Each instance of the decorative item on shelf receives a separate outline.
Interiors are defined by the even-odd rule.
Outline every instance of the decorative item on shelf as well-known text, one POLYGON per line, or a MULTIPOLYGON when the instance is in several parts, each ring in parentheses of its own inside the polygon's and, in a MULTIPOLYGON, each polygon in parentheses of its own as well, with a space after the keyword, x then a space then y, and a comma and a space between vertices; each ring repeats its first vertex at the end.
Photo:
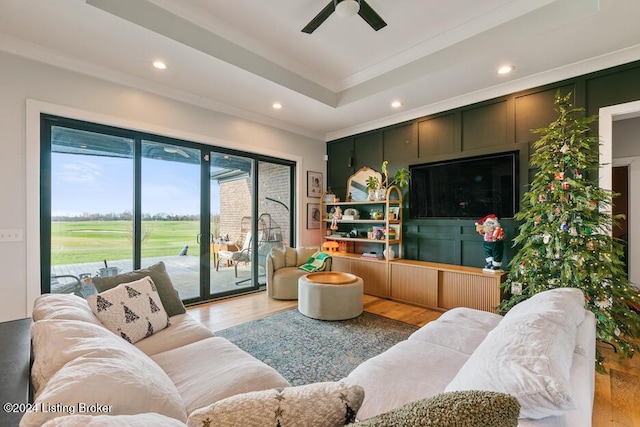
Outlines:
POLYGON ((387 236, 389 239, 390 240, 395 240, 397 236, 396 231, 396 229, 392 227, 390 227, 387 231, 387 236))
POLYGON ((388 260, 393 260, 395 257, 395 253, 392 247, 390 246, 389 246, 383 251, 384 257, 388 260))
POLYGON ((388 165, 388 161, 384 160, 381 166, 381 170, 384 178, 380 182, 376 194, 376 200, 385 200, 386 196, 386 188, 391 186, 396 185, 402 188, 408 186, 408 182, 410 177, 410 171, 405 168, 400 168, 393 174, 391 180, 389 177, 388 165))
POLYGON ((344 253, 348 252, 347 251, 347 243, 345 242, 338 242, 338 251, 344 253))
POLYGON ((331 189, 330 187, 327 192, 324 194, 323 198, 323 202, 327 203, 331 203, 335 202, 335 195, 331 189))
POLYGON ((388 219, 391 220, 395 220, 399 219, 399 212, 400 208, 398 207, 389 207, 388 212, 388 219))
POLYGON ((370 215, 371 219, 376 220, 382 220, 384 217, 384 215, 382 211, 376 209, 372 209, 370 213, 370 215))
POLYGON ((343 215, 342 212, 342 208, 341 210, 340 206, 336 206, 333 214, 333 218, 337 220, 341 220, 343 215))
POLYGON ((374 239, 374 237, 373 228, 369 228, 367 232, 367 235, 368 239, 374 239))
POLYGON ((358 236, 358 231, 356 227, 355 227, 349 232, 348 237, 353 238, 357 238, 358 236))
POLYGON ((342 217, 343 220, 356 220, 360 219, 360 214, 358 210, 353 208, 348 208, 347 210, 346 208, 342 217))
POLYGON ((322 244, 322 250, 326 252, 337 252, 339 248, 339 244, 337 242, 333 241, 327 241, 322 244))
POLYGON ((383 227, 373 227, 373 238, 376 240, 384 240, 385 236, 385 228, 383 227))
POLYGON ((361 254, 361 258, 370 259, 383 259, 383 255, 374 251, 370 251, 372 252, 365 252, 361 254))
POLYGON ((366 181, 367 188, 368 192, 368 199, 371 201, 376 200, 376 193, 380 185, 380 180, 375 176, 369 176, 366 181))

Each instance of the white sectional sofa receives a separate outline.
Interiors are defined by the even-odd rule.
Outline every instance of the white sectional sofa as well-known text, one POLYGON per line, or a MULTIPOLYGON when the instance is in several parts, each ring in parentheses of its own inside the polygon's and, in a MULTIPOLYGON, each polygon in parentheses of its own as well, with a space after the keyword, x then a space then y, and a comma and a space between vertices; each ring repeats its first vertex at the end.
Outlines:
POLYGON ((91 414, 106 417, 129 416, 121 419, 113 418, 113 425, 152 425, 156 427, 178 425, 184 426, 188 417, 193 411, 231 396, 247 392, 286 387, 290 385, 278 372, 221 337, 215 337, 213 333, 186 313, 170 317, 170 326, 132 345, 105 328, 94 314, 86 301, 74 295, 46 294, 38 298, 34 306, 32 332, 33 354, 32 379, 34 390, 34 411, 28 411, 21 420, 20 427, 48 425, 88 425, 91 414), (69 414, 73 415, 62 420, 58 418, 69 414))
POLYGON ((506 393, 516 397, 521 405, 519 426, 591 427, 594 394, 596 321, 593 313, 584 309, 585 303, 583 293, 579 289, 562 288, 543 292, 517 305, 505 316, 467 308, 456 308, 446 312, 436 321, 429 323, 387 351, 363 363, 350 373, 345 381, 362 386, 365 391, 365 397, 357 419, 365 420, 401 407, 406 404, 447 392, 459 390, 490 390, 506 393))
MULTIPOLYGON (((224 425, 240 425, 210 422, 213 415, 234 416, 246 426, 263 426, 265 418, 273 421, 273 410, 279 411, 283 399, 296 405, 296 411, 316 411, 306 415, 323 423, 285 423, 291 425, 338 426, 355 413, 364 427, 407 424, 402 422, 389 423, 389 414, 407 417, 402 412, 406 404, 439 396, 475 397, 468 390, 488 390, 514 395, 521 404, 519 426, 590 426, 594 395, 595 321, 593 314, 585 310, 583 293, 575 289, 559 289, 541 293, 518 305, 505 316, 464 308, 452 309, 385 352, 363 363, 342 381, 293 387, 276 371, 210 331, 185 313, 170 316, 171 325, 132 345, 106 328, 94 314, 87 301, 73 295, 46 294, 38 298, 34 307, 32 332, 33 354, 32 379, 35 394, 34 411, 27 412, 20 423, 21 427, 88 426, 153 427, 224 425), (345 396, 349 396, 345 414, 345 396)), ((487 425, 514 425, 518 411, 517 406, 511 422, 487 425)), ((468 417, 470 413, 454 414, 447 408, 449 417, 468 417)), ((497 405, 510 404, 502 397, 497 405)), ((450 402, 451 408, 466 406, 450 402)))

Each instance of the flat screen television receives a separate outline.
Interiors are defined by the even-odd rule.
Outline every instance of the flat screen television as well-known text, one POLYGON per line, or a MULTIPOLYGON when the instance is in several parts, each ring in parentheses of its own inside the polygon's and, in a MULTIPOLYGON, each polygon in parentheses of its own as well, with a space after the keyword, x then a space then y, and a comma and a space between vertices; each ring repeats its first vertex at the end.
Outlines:
POLYGON ((518 197, 519 151, 509 152, 415 165, 409 167, 411 173, 410 188, 410 217, 415 219, 426 218, 470 218, 479 219, 492 213, 501 218, 512 218, 517 210, 518 197))

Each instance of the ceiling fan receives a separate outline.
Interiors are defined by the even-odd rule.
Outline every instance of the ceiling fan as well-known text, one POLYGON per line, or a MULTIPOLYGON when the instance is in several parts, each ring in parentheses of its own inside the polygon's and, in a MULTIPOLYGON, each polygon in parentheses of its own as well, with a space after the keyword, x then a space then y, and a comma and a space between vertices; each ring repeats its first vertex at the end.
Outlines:
POLYGON ((301 31, 310 34, 314 31, 335 11, 338 16, 345 17, 352 16, 356 14, 360 15, 376 32, 387 25, 387 24, 369 5, 365 0, 331 0, 328 5, 321 10, 301 31))

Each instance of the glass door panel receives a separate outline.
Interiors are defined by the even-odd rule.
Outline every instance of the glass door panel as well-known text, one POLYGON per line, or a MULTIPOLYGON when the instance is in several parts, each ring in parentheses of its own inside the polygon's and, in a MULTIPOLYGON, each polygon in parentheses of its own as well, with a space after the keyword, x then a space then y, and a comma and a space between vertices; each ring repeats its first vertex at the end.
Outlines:
POLYGON ((260 161, 258 165, 258 210, 259 214, 257 226, 258 230, 258 249, 259 285, 266 284, 265 274, 266 262, 266 257, 272 248, 280 248, 290 245, 291 225, 291 167, 286 165, 268 162, 260 161))
POLYGON ((249 158, 221 153, 211 152, 210 157, 210 225, 211 235, 210 248, 211 260, 209 293, 212 297, 232 294, 258 288, 254 281, 252 264, 255 258, 253 228, 253 161, 249 158))
POLYGON ((141 244, 141 267, 144 268, 163 261, 168 273, 181 298, 185 300, 201 299, 200 284, 200 252, 199 248, 201 196, 201 173, 200 150, 186 147, 147 140, 141 140, 141 174, 140 178, 141 212, 140 240, 141 244))
POLYGON ((75 293, 81 295, 83 290, 80 280, 88 275, 106 274, 105 266, 110 272, 129 271, 133 268, 133 218, 132 214, 134 182, 133 139, 59 126, 51 126, 51 205, 50 292, 55 293, 75 293))

